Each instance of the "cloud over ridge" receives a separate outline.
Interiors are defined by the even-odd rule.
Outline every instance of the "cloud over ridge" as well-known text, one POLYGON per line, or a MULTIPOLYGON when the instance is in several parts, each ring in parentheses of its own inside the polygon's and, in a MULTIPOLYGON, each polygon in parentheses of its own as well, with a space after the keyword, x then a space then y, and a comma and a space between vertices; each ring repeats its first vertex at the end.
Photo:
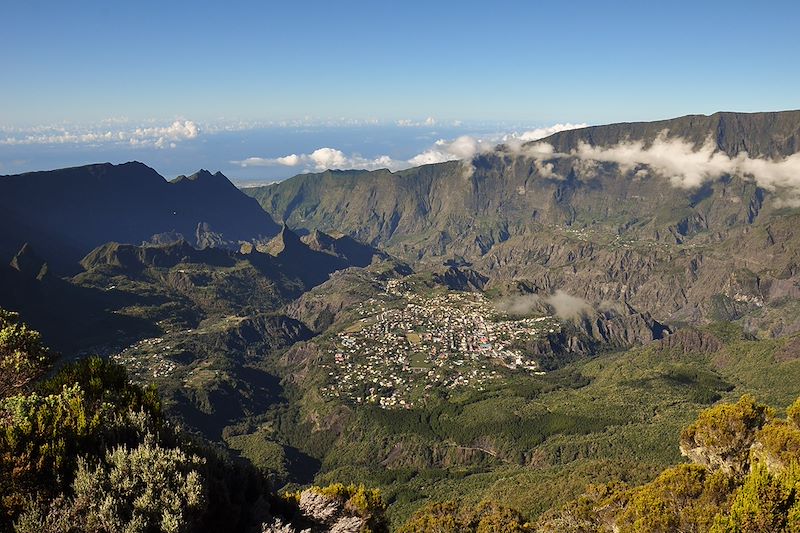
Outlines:
POLYGON ((639 178, 652 174, 667 179, 672 186, 687 189, 697 188, 707 182, 728 175, 751 179, 768 191, 788 191, 787 202, 792 205, 800 205, 800 152, 781 159, 754 157, 745 152, 730 156, 718 148, 711 138, 699 146, 681 137, 670 137, 667 130, 662 131, 649 144, 644 141, 623 141, 611 146, 596 146, 580 141, 576 148, 567 153, 557 153, 552 145, 546 142, 534 142, 557 132, 585 127, 585 124, 558 124, 548 127, 522 132, 479 137, 464 135, 451 140, 439 139, 429 148, 406 160, 397 160, 385 155, 372 158, 364 158, 357 154, 348 155, 335 148, 324 147, 307 154, 294 154, 273 158, 253 157, 233 163, 243 166, 279 166, 298 167, 315 171, 330 169, 359 169, 372 170, 384 168, 394 171, 416 166, 459 160, 465 161, 470 172, 469 162, 478 155, 498 151, 532 159, 539 176, 543 178, 562 179, 555 171, 553 162, 560 159, 571 159, 582 175, 590 175, 599 163, 616 164, 623 173, 634 172, 634 177, 639 178))
MULTIPOLYGON (((358 154, 346 154, 340 150, 329 147, 323 147, 307 154, 290 154, 274 158, 253 157, 231 162, 243 167, 268 166, 278 166, 299 167, 307 170, 320 171, 330 169, 357 169, 372 170, 384 168, 394 171, 424 165, 459 160, 470 160, 478 154, 492 152, 499 143, 520 148, 524 143, 540 139, 560 131, 585 127, 588 124, 573 124, 567 123, 549 126, 528 131, 498 134, 481 137, 463 135, 453 139, 439 139, 430 147, 406 160, 394 159, 387 155, 382 155, 372 158, 365 158, 358 154)), ((436 123, 429 117, 426 122, 436 123)), ((399 124, 405 126, 411 124, 399 124)))
POLYGON ((644 141, 624 141, 611 146, 601 147, 579 142, 577 148, 568 153, 556 153, 551 145, 542 142, 524 146, 521 153, 530 157, 551 160, 562 158, 573 158, 590 164, 603 163, 617 164, 622 172, 636 171, 637 176, 645 175, 648 171, 667 179, 672 186, 688 189, 697 188, 705 183, 727 175, 751 179, 759 186, 769 191, 784 190, 789 192, 791 203, 800 202, 800 152, 778 159, 752 157, 745 151, 732 157, 720 150, 710 137, 700 147, 681 137, 670 137, 665 129, 647 146, 644 141))

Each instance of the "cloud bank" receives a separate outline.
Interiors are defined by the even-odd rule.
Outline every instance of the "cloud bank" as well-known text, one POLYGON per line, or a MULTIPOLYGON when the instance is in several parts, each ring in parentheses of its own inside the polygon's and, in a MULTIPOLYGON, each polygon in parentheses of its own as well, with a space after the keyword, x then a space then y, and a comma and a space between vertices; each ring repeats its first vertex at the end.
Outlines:
POLYGON ((500 300, 495 305, 498 310, 512 315, 523 316, 534 312, 541 313, 549 306, 558 317, 564 320, 576 320, 593 313, 593 307, 585 300, 579 297, 573 296, 559 289, 552 294, 544 297, 534 294, 527 294, 514 296, 500 300))
MULTIPOLYGON (((253 157, 231 162, 242 167, 275 166, 297 167, 309 171, 321 171, 329 169, 360 169, 371 170, 386 168, 393 171, 423 165, 459 160, 470 160, 477 155, 493 151, 497 145, 501 143, 519 148, 526 142, 540 139, 560 131, 584 127, 587 124, 557 124, 552 126, 526 131, 491 135, 484 137, 478 137, 466 135, 451 139, 439 139, 428 149, 405 160, 394 159, 387 155, 383 155, 373 158, 365 158, 358 154, 347 154, 335 148, 323 147, 307 154, 290 154, 273 158, 253 157)), ((433 125, 436 121, 430 117, 423 123, 412 123, 408 121, 399 121, 398 125, 407 126, 433 125)))
POLYGON ((438 124, 437 120, 433 117, 430 116, 425 119, 421 121, 416 121, 409 119, 401 119, 396 121, 396 125, 402 127, 432 127, 438 124))
POLYGON ((358 154, 348 155, 340 150, 328 147, 322 147, 308 154, 294 154, 273 158, 250 157, 244 160, 231 162, 242 167, 270 167, 274 166, 301 167, 306 170, 322 171, 332 169, 360 169, 373 170, 383 168, 387 168, 391 170, 397 170, 408 167, 404 162, 394 160, 388 156, 381 156, 371 159, 362 157, 358 154))
POLYGON ((668 137, 668 131, 662 131, 648 147, 643 141, 626 141, 607 147, 592 146, 586 143, 579 143, 577 148, 569 153, 556 153, 551 145, 544 143, 536 143, 519 148, 520 154, 540 159, 536 162, 542 176, 547 178, 553 167, 541 169, 539 165, 550 165, 545 162, 561 158, 574 158, 579 171, 587 175, 599 163, 614 163, 624 172, 633 172, 633 179, 641 179, 651 174, 666 178, 671 185, 679 188, 692 189, 723 176, 736 176, 752 180, 764 189, 772 191, 780 190, 788 192, 789 203, 800 205, 800 152, 781 159, 753 158, 746 152, 741 152, 735 156, 730 156, 719 150, 713 140, 709 139, 700 147, 682 137, 668 137))
POLYGON ((161 126, 148 125, 144 126, 121 128, 121 124, 125 123, 125 119, 114 119, 103 122, 102 127, 93 128, 45 126, 33 128, 23 133, 17 132, 0 139, 0 145, 33 145, 78 144, 95 145, 112 143, 119 144, 128 144, 134 146, 151 146, 157 148, 175 148, 178 142, 197 138, 201 133, 201 129, 196 122, 189 120, 176 120, 169 125, 161 126))

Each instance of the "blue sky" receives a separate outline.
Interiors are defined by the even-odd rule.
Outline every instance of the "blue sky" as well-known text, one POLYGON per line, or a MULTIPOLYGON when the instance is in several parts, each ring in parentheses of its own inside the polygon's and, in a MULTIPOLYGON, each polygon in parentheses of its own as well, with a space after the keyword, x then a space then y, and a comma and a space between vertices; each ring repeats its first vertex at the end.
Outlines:
POLYGON ((222 170, 239 181, 280 179, 325 165, 399 168, 420 162, 457 157, 469 143, 493 141, 544 127, 660 119, 694 113, 800 109, 799 2, 537 2, 300 1, 288 2, 116 2, 5 0, 0 5, 0 175, 102 161, 142 160, 169 177, 203 167, 222 170))
POLYGON ((3 44, 0 50, 2 124, 8 126, 66 121, 95 121, 111 117, 210 120, 219 118, 271 120, 309 116, 389 120, 433 116, 441 119, 609 122, 659 118, 720 110, 767 110, 799 107, 800 71, 797 67, 799 2, 415 2, 111 2, 4 0, 0 13, 3 44))

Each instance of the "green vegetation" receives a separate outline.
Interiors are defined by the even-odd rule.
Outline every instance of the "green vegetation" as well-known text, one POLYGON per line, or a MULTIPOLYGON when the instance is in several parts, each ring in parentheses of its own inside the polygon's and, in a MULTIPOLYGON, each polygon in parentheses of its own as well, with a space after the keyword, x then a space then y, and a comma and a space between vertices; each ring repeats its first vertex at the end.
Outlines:
MULTIPOLYGON (((735 325, 714 324, 700 330, 703 346, 691 344, 693 336, 674 336, 680 343, 656 343, 624 352, 603 354, 592 359, 581 359, 544 375, 513 374, 494 386, 444 397, 417 409, 386 410, 375 406, 346 407, 313 394, 318 368, 314 365, 303 369, 304 381, 287 389, 290 405, 297 410, 292 424, 274 424, 270 439, 295 447, 322 462, 315 481, 319 484, 347 481, 380 487, 388 504, 387 514, 396 528, 427 504, 457 499, 473 506, 484 500, 499 501, 515 509, 529 522, 585 492, 588 485, 621 481, 632 487, 654 480, 659 472, 681 460, 677 442, 703 409, 717 401, 738 398, 747 391, 781 409, 797 398, 796 380, 800 379, 800 365, 796 359, 776 359, 774 354, 783 352, 795 339, 754 340, 735 325)), ((747 415, 739 421, 742 427, 757 426, 770 413, 746 398, 740 406, 747 415)), ((705 443, 716 433, 696 423, 693 432, 705 443)), ((729 435, 735 434, 737 417, 728 417, 729 435)), ((297 370, 291 367, 280 371, 293 375, 297 370)))
POLYGON ((136 388, 127 383, 123 369, 97 359, 91 359, 73 366, 68 366, 58 375, 40 386, 40 392, 10 396, 0 401, 0 410, 6 423, 0 438, 0 485, 4 515, 13 516, 23 507, 27 499, 41 496, 43 491, 52 495, 66 489, 79 457, 103 454, 107 446, 119 443, 126 444, 135 441, 140 433, 147 430, 157 431, 162 426, 159 405, 153 393, 136 388))
POLYGON ((453 533, 467 532, 472 533, 524 533, 532 530, 519 513, 496 502, 483 502, 477 505, 467 504, 456 502, 446 502, 429 505, 417 512, 408 522, 398 529, 398 533, 420 533, 424 532, 453 533))
POLYGON ((588 489, 585 494, 556 511, 551 511, 542 516, 537 525, 538 532, 671 532, 675 531, 725 533, 800 532, 800 430, 792 420, 798 402, 788 409, 786 421, 776 418, 771 409, 746 395, 736 403, 723 403, 703 411, 695 422, 683 431, 682 448, 694 463, 675 466, 665 470, 652 482, 633 488, 617 483, 588 489))
POLYGON ((206 502, 207 487, 200 472, 204 461, 196 455, 190 456, 178 448, 165 448, 158 444, 152 434, 148 434, 142 443, 131 449, 121 446, 108 451, 103 459, 93 466, 86 459, 80 459, 72 486, 73 494, 70 498, 59 497, 48 506, 33 506, 18 519, 15 528, 19 533, 49 532, 56 533, 70 530, 78 524, 83 531, 155 531, 174 532, 187 531, 200 523, 202 515, 207 511, 206 502))
POLYGON ((351 519, 355 518, 359 520, 358 524, 360 533, 386 533, 388 525, 385 516, 386 506, 379 490, 367 488, 363 485, 334 483, 326 486, 314 486, 303 491, 285 492, 280 496, 287 507, 286 511, 293 517, 296 523, 302 523, 313 515, 315 511, 333 515, 346 513, 351 519))
MULTIPOLYGON (((155 246, 107 243, 82 260, 83 273, 59 279, 64 266, 38 260, 28 244, 0 270, 0 296, 69 359, 57 372, 39 334, 20 321, 20 316, 0 310, 0 529, 27 531, 148 531, 333 529, 427 531, 797 531, 800 436, 800 301, 797 297, 800 211, 775 206, 782 191, 766 192, 739 175, 709 181, 697 190, 669 187, 640 170, 561 157, 552 170, 564 179, 547 179, 532 159, 502 151, 481 154, 468 165, 455 161, 396 172, 332 172, 301 176, 251 192, 276 218, 309 232, 302 239, 285 226, 274 240, 241 242, 264 217, 249 201, 250 224, 197 226, 196 249, 174 232, 154 236, 155 246), (342 231, 396 254, 394 259, 358 242, 319 234, 315 228, 342 231), (675 334, 655 343, 667 322, 675 334)), ((675 130, 699 143, 711 132, 723 151, 745 146, 762 154, 788 155, 778 140, 794 136, 797 116, 766 129, 764 119, 742 114, 723 129, 718 117, 677 119, 675 130)), ((135 164, 72 169, 57 189, 66 193, 88 176, 159 176, 135 164)), ((592 129, 592 143, 653 139, 661 125, 592 129)), ((107 237, 87 205, 61 219, 83 222, 74 253, 107 237)), ((176 179, 177 188, 219 184, 243 199, 220 175, 176 179)), ((550 138, 561 154, 574 150, 581 131, 550 138)), ((176 216, 171 208, 154 219, 147 238, 176 216)), ((128 210, 125 194, 102 202, 128 210)), ((111 237, 140 243, 135 230, 111 237)), ((12 203, 26 206, 31 200, 19 190, 12 203)), ((216 195, 202 195, 204 207, 218 204, 216 195)), ((178 229, 191 238, 196 221, 178 229)), ((37 247, 45 236, 29 234, 37 247)), ((9 246, 25 235, 10 235, 9 246)))
POLYGON ((22 391, 33 380, 43 373, 51 360, 51 356, 48 350, 43 346, 40 334, 36 331, 30 329, 21 322, 19 314, 0 309, 0 398, 22 391))
MULTIPOLYGON (((242 462, 235 462, 203 443, 174 429, 163 417, 160 400, 153 387, 143 388, 130 382, 123 367, 93 356, 64 366, 53 377, 34 383, 29 379, 31 364, 4 368, 6 383, 21 383, 16 371, 25 376, 30 392, 20 392, 0 399, 0 420, 4 421, 0 437, 0 531, 63 533, 75 531, 105 533, 121 531, 136 532, 244 531, 259 528, 285 506, 275 495, 263 473, 242 462)), ((371 488, 334 486, 315 490, 327 500, 343 500, 345 519, 359 518, 365 525, 363 531, 384 532, 384 505, 380 492, 371 488)), ((15 331, 23 334, 6 336, 17 361, 41 361, 36 373, 45 371, 44 360, 37 357, 49 353, 41 344, 37 333, 14 321, 15 331)), ((316 517, 303 515, 303 521, 317 527, 316 517)))

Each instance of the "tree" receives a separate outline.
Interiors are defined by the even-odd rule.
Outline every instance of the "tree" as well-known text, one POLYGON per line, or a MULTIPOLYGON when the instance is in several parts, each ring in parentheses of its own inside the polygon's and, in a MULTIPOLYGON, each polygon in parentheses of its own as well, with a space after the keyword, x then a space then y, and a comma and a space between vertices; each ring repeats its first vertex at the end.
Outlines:
POLYGON ((43 346, 40 333, 29 328, 21 322, 18 314, 0 308, 0 398, 6 397, 24 390, 33 380, 42 375, 52 361, 52 354, 43 346))

